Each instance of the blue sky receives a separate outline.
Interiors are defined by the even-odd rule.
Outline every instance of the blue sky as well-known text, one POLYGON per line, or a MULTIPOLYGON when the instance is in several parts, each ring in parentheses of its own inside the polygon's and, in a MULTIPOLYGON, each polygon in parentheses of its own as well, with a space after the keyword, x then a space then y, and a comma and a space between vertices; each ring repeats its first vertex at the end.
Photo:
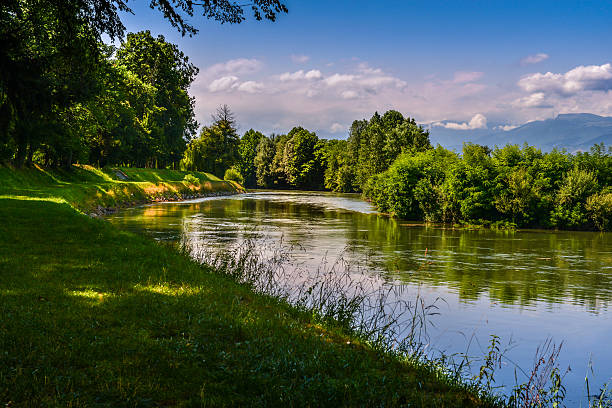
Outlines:
POLYGON ((205 124, 217 106, 226 102, 236 114, 243 132, 252 127, 267 133, 282 133, 299 124, 325 137, 346 138, 346 129, 354 119, 369 118, 374 111, 396 109, 420 122, 458 129, 510 128, 528 121, 549 118, 559 113, 586 112, 612 116, 612 1, 351 1, 287 0, 289 14, 281 15, 275 23, 248 21, 239 25, 225 25, 195 17, 191 21, 201 32, 192 38, 182 37, 163 18, 161 14, 148 8, 148 2, 130 2, 136 15, 124 15, 123 19, 129 32, 147 29, 177 44, 201 70, 191 90, 196 99, 197 120, 205 124))

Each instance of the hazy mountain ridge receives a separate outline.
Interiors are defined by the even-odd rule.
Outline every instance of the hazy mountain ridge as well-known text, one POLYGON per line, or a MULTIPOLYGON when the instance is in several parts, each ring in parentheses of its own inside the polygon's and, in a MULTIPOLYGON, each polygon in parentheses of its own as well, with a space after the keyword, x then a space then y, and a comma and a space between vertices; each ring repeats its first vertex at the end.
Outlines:
POLYGON ((526 142, 530 145, 534 145, 545 151, 549 151, 554 148, 565 149, 569 151, 588 150, 595 144, 603 143, 607 146, 612 146, 612 117, 606 117, 586 113, 562 114, 553 119, 529 122, 509 131, 486 129, 463 130, 449 129, 439 126, 426 126, 430 131, 432 143, 441 145, 459 151, 464 141, 487 145, 491 147, 496 145, 501 147, 507 144, 517 144, 521 145, 526 142))

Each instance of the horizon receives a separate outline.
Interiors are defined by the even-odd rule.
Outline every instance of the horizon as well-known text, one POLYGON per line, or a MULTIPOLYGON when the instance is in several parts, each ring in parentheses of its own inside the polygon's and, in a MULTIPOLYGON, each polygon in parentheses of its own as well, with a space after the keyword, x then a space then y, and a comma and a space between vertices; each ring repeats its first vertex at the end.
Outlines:
POLYGON ((255 22, 250 19, 239 25, 222 25, 197 16, 189 20, 201 31, 193 37, 183 37, 155 11, 143 4, 133 5, 134 15, 122 13, 128 31, 151 30, 152 35, 162 35, 181 49, 201 71, 190 89, 196 100, 196 116, 201 125, 205 125, 218 105, 227 104, 236 114, 242 133, 251 127, 266 133, 283 133, 295 126, 303 126, 326 138, 345 138, 353 120, 371 117, 374 112, 395 109, 423 124, 431 123, 443 128, 470 130, 504 127, 508 130, 531 121, 550 119, 565 113, 590 113, 603 116, 612 116, 612 47, 604 39, 612 36, 612 3, 584 2, 577 8, 573 2, 543 1, 520 5, 495 2, 462 4, 441 2, 377 4, 342 1, 332 3, 286 1, 290 13, 280 15, 276 22, 255 22))

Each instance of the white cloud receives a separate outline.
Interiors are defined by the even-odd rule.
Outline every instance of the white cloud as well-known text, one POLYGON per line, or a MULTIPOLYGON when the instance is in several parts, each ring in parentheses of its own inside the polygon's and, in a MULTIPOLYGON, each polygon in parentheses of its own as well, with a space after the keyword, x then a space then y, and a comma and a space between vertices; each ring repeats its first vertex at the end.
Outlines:
POLYGON ((347 74, 341 74, 335 73, 337 74, 334 74, 329 77, 325 78, 325 83, 329 86, 333 86, 354 81, 357 77, 355 75, 347 74))
POLYGON ((302 79, 304 78, 304 70, 300 70, 293 73, 291 73, 287 72, 280 75, 280 80, 285 82, 286 81, 290 81, 302 79))
POLYGON ((569 96, 585 91, 606 91, 612 89, 612 64, 609 63, 601 65, 579 66, 563 74, 550 72, 530 74, 522 78, 518 81, 518 86, 528 92, 541 92, 552 93, 569 96))
POLYGON ((305 73, 303 69, 292 73, 287 72, 280 75, 280 80, 284 82, 291 81, 302 80, 306 79, 307 80, 312 80, 321 79, 322 75, 321 71, 313 69, 305 73))
POLYGON ((521 59, 520 63, 524 66, 528 65, 535 64, 542 62, 548 59, 549 55, 545 53, 537 53, 539 54, 530 55, 521 59))
POLYGON ((235 76, 231 75, 232 76, 225 76, 214 80, 209 84, 208 88, 210 92, 218 92, 227 91, 238 86, 239 78, 235 76))
POLYGON ((322 78, 322 74, 321 71, 317 70, 309 70, 305 75, 305 79, 313 80, 322 78))
POLYGON ((374 68, 370 67, 367 63, 359 63, 357 67, 357 71, 364 74, 371 75, 379 75, 383 73, 382 69, 378 68, 374 68))
POLYGON ((501 125, 494 127, 494 130, 510 131, 520 126, 521 125, 501 125))
POLYGON ((258 93, 262 91, 264 87, 262 83, 254 81, 247 81, 242 83, 236 88, 240 91, 246 92, 249 93, 258 93))
POLYGON ((305 63, 309 61, 310 59, 310 57, 305 55, 291 55, 291 58, 294 63, 305 63))
POLYGON ((549 108, 553 106, 547 100, 546 95, 542 92, 537 92, 524 97, 518 99, 513 102, 513 106, 521 108, 549 108))
POLYGON ((333 133, 339 133, 345 131, 346 131, 347 127, 340 124, 341 123, 334 122, 330 127, 330 132, 333 133))
POLYGON ((487 119, 483 114, 478 113, 471 118, 469 122, 458 123, 454 122, 445 122, 447 123, 440 122, 436 122, 431 125, 436 126, 443 127, 449 129, 462 130, 487 129, 487 119))
POLYGON ((259 71, 263 65, 262 62, 256 59, 238 58, 240 59, 234 59, 212 65, 204 70, 204 76, 218 76, 224 74, 231 74, 235 75, 252 73, 259 71))
POLYGON ((464 83, 473 82, 479 79, 483 76, 483 72, 473 72, 463 71, 459 71, 454 73, 453 83, 459 84, 460 83, 464 83))
MULTIPOLYGON (((202 71, 191 90, 196 99, 197 117, 205 120, 221 104, 227 103, 237 115, 242 128, 255 128, 264 132, 286 132, 298 123, 326 138, 347 131, 333 124, 350 124, 354 119, 369 118, 375 110, 381 112, 394 108, 407 116, 414 117, 421 123, 436 121, 441 118, 465 118, 465 122, 461 121, 433 124, 451 129, 486 129, 488 122, 505 123, 517 123, 548 118, 557 113, 588 112, 603 115, 612 115, 612 91, 584 91, 571 95, 550 91, 558 84, 573 81, 592 89, 592 81, 599 81, 610 65, 601 65, 597 71, 589 67, 579 67, 566 73, 553 73, 552 84, 545 90, 527 90, 544 87, 536 76, 517 78, 509 84, 481 80, 487 76, 474 72, 458 71, 443 80, 434 75, 426 80, 416 77, 396 75, 358 61, 339 61, 332 67, 322 66, 285 72, 273 69, 273 63, 244 58, 222 62, 202 71)), ((510 130, 510 125, 503 125, 498 130, 510 130)))
POLYGON ((226 76, 217 79, 213 81, 209 84, 208 89, 211 93, 230 92, 236 90, 249 93, 257 93, 261 92, 264 88, 263 83, 254 81, 246 81, 241 83, 238 77, 234 76, 226 76))
POLYGON ((360 81, 362 85, 369 87, 374 87, 376 88, 384 86, 394 86, 400 88, 406 86, 406 82, 398 79, 391 76, 380 75, 378 76, 372 76, 364 78, 360 81))
POLYGON ((341 93, 341 97, 344 99, 356 99, 360 96, 359 95, 356 91, 352 90, 347 90, 342 92, 341 93))

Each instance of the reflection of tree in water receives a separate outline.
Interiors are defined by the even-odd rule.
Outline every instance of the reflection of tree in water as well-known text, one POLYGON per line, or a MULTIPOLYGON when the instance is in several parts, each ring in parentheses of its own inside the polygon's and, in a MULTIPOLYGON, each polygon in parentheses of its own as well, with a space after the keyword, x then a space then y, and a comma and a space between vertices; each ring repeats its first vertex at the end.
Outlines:
POLYGON ((495 301, 507 304, 529 305, 536 301, 544 301, 551 304, 567 301, 584 306, 593 312, 606 308, 612 297, 612 234, 581 232, 458 230, 400 222, 385 216, 338 210, 326 210, 323 206, 307 204, 308 197, 302 197, 298 200, 286 197, 272 199, 219 199, 186 204, 164 204, 129 210, 110 218, 113 222, 160 237, 176 238, 179 233, 195 235, 200 243, 210 245, 224 245, 244 238, 244 231, 257 227, 273 236, 282 236, 288 244, 300 244, 307 252, 324 253, 329 248, 349 248, 348 256, 371 271, 383 271, 385 279, 453 288, 463 300, 475 300, 486 294, 495 301))
POLYGON ((509 304, 527 305, 537 301, 556 303, 568 300, 574 303, 584 305, 590 310, 595 311, 606 308, 611 298, 612 268, 607 270, 612 264, 612 236, 608 234, 585 232, 522 231, 516 232, 484 230, 445 229, 438 226, 406 225, 387 217, 358 214, 348 233, 353 247, 366 246, 371 250, 380 252, 383 256, 377 258, 379 264, 389 275, 404 282, 423 283, 454 288, 462 300, 475 300, 485 293, 493 300, 509 304))

